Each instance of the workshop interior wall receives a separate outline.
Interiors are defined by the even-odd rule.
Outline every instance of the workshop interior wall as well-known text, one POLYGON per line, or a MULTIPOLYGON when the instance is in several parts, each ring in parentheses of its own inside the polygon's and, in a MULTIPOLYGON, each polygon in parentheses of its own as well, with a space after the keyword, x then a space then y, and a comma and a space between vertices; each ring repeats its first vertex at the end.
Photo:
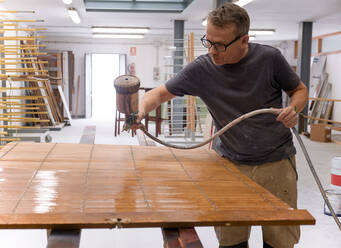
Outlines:
MULTIPOLYGON (((75 58, 75 81, 80 74, 79 116, 85 116, 85 53, 112 53, 127 54, 127 64, 135 63, 136 76, 139 77, 142 86, 147 85, 154 81, 153 78, 153 67, 157 66, 157 48, 152 44, 135 44, 123 43, 119 44, 107 43, 103 43, 75 42, 69 41, 71 42, 47 42, 46 50, 51 51, 73 51, 75 58), (136 47, 136 56, 130 56, 130 47, 136 47)), ((160 50, 159 57, 164 56, 161 48, 160 50)), ((163 60, 159 60, 161 64, 163 60)), ((78 82, 74 82, 76 86, 78 82)), ((156 83, 162 83, 162 81, 156 83)), ((112 94, 115 94, 114 90, 112 94)))
MULTIPOLYGON (((84 56, 87 53, 114 53, 127 54, 127 64, 135 63, 136 76, 140 78, 142 85, 152 85, 156 86, 165 82, 164 75, 166 68, 164 64, 168 62, 163 58, 170 53, 165 46, 158 47, 151 43, 130 43, 103 43, 73 42, 55 42, 51 41, 47 43, 46 50, 65 51, 72 50, 75 55, 75 81, 80 74, 80 93, 79 116, 85 116, 85 98, 84 77, 85 73, 84 56), (153 68, 158 66, 160 69, 160 79, 156 81, 153 78, 153 68), (130 56, 130 47, 136 47, 136 56, 130 56)), ((341 54, 335 54, 333 55, 328 55, 327 61, 326 70, 329 75, 329 80, 332 85, 332 98, 341 99, 341 72, 338 67, 341 62, 341 54)), ((294 58, 294 41, 257 41, 255 42, 273 46, 279 49, 288 61, 290 65, 295 66, 298 60, 294 58)), ((341 103, 335 103, 333 113, 333 120, 341 121, 341 103)))

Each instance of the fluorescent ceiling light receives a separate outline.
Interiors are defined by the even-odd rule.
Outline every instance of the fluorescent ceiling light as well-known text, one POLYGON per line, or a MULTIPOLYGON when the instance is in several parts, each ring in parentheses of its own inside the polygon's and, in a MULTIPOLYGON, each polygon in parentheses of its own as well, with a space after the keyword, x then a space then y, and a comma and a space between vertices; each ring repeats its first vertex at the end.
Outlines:
POLYGON ((63 0, 61 1, 65 4, 71 4, 72 2, 72 0, 63 0))
POLYGON ((149 32, 149 28, 135 27, 92 27, 92 32, 97 33, 112 33, 127 34, 142 34, 147 33, 149 32))
POLYGON ((275 33, 275 29, 250 29, 249 31, 249 35, 273 35, 275 33))
POLYGON ((94 33, 93 36, 95 38, 118 38, 135 39, 139 39, 144 38, 144 35, 140 34, 106 34, 100 33, 102 34, 96 33, 98 34, 94 33))
POLYGON ((79 24, 81 22, 80 17, 76 9, 74 8, 70 8, 69 7, 68 12, 71 18, 74 23, 79 24))
POLYGON ((241 7, 246 5, 253 1, 254 0, 237 0, 239 1, 235 1, 234 3, 239 6, 241 7))

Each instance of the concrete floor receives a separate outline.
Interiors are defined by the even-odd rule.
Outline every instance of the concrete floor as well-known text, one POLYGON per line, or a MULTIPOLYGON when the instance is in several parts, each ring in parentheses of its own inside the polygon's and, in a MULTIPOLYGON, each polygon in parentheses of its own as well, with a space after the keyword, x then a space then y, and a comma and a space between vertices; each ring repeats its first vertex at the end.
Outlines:
MULTIPOLYGON (((297 163, 299 178, 299 200, 298 204, 300 209, 307 209, 316 219, 316 226, 302 226, 301 230, 302 232, 300 243, 294 247, 305 248, 320 247, 336 248, 341 247, 341 233, 337 226, 332 218, 323 214, 323 200, 314 180, 301 150, 295 139, 295 143, 298 151, 297 158, 297 163)), ((159 248, 163 247, 162 236, 159 228, 149 228, 147 229, 116 229, 110 230, 106 229, 88 230, 82 230, 81 245, 82 248, 98 247, 104 248, 109 247, 130 248, 134 247, 149 248, 159 248)), ((65 143, 78 143, 85 125, 97 125, 95 144, 119 144, 138 145, 138 140, 125 132, 118 137, 114 137, 113 132, 113 121, 74 120, 71 126, 67 126, 60 131, 50 132, 53 138, 52 142, 65 143)), ((330 188, 330 177, 331 159, 336 156, 341 156, 341 145, 330 143, 325 143, 313 142, 305 137, 302 137, 318 174, 325 189, 330 188)), ((46 247, 46 230, 0 230, 0 247, 3 248, 41 248, 46 247)), ((214 248, 218 247, 213 228, 209 227, 196 228, 198 233, 205 248, 214 248)), ((250 240, 250 248, 258 248, 262 247, 261 231, 260 227, 253 227, 250 240)))

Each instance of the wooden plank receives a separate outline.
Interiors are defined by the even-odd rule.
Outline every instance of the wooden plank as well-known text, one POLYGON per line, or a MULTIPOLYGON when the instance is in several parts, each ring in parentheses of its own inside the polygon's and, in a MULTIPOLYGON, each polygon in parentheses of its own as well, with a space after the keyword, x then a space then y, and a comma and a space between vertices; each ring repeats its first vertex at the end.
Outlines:
POLYGON ((194 228, 192 227, 189 227, 185 228, 162 228, 162 233, 164 240, 164 247, 167 248, 203 248, 203 246, 194 228))
POLYGON ((0 40, 4 40, 2 41, 9 40, 26 41, 35 41, 37 39, 47 38, 44 36, 3 36, 5 37, 0 37, 0 40))
POLYGON ((7 125, 0 125, 0 128, 11 129, 40 129, 40 127, 38 126, 23 126, 7 125))
MULTIPOLYGON (((186 125, 188 130, 193 133, 194 131, 195 133, 195 97, 193 96, 187 96, 187 114, 186 118, 187 122, 186 125)), ((194 59, 194 34, 192 31, 189 35, 188 40, 188 63, 192 62, 194 59)))
POLYGON ((0 87, 0 91, 15 90, 34 90, 45 89, 45 87, 0 87))
POLYGON ((10 26, 14 27, 18 26, 18 24, 12 23, 0 23, 0 26, 10 26))
MULTIPOLYGON (((180 229, 182 228, 161 228, 162 236, 163 234, 164 246, 166 248, 181 248, 185 247, 181 244, 185 243, 181 240, 180 233, 180 229)), ((138 139, 138 141, 140 146, 156 146, 154 142, 148 139, 145 135, 141 130, 137 130, 136 134, 138 139)), ((186 240, 186 235, 182 235, 185 236, 184 238, 186 240)), ((190 228, 193 229, 194 231, 194 228, 190 228)))
POLYGON ((12 112, 4 113, 0 113, 0 116, 12 116, 19 115, 30 114, 34 115, 43 114, 48 114, 48 112, 32 112, 26 111, 28 112, 12 112))
POLYGON ((5 31, 40 31, 47 30, 47 28, 15 28, 11 29, 0 29, 0 31, 4 32, 5 31))
POLYGON ((309 119, 318 120, 320 121, 333 123, 337 124, 341 124, 341 122, 337 121, 330 120, 326 119, 318 118, 310 116, 304 115, 302 114, 303 117, 309 119))
MULTIPOLYGON (((114 228, 118 227, 123 228, 161 227, 171 228, 180 226, 185 227, 192 227, 195 222, 195 226, 239 226, 262 225, 315 225, 315 220, 307 211, 303 210, 288 211, 286 210, 263 210, 257 211, 243 210, 231 210, 227 211, 215 212, 191 211, 184 211, 173 213, 170 220, 170 213, 161 212, 155 213, 146 212, 128 213, 57 213, 41 214, 37 213, 9 214, 0 214, 0 229, 72 229, 95 228, 114 228)), ((0 152, 1 152, 7 147, 5 146, 0 152)))
POLYGON ((38 82, 42 81, 43 82, 48 81, 48 79, 35 78, 19 77, 9 77, 5 76, 7 77, 0 77, 0 80, 7 80, 19 82, 38 82))
MULTIPOLYGON (((32 56, 39 55, 43 55, 47 53, 43 52, 34 52, 30 53, 20 52, 22 53, 15 51, 1 51, 2 54, 7 55, 11 55, 24 56, 28 56, 28 55, 32 56)), ((4 69, 3 67, 2 69, 4 69)), ((5 69, 6 71, 6 68, 5 69)))
POLYGON ((309 97, 309 100, 324 101, 340 102, 341 102, 341 99, 335 99, 323 98, 319 98, 309 97))
POLYGON ((171 227, 261 225, 292 225, 315 224, 314 218, 305 210, 295 210, 241 173, 231 163, 220 157, 213 151, 198 149, 190 151, 148 146, 138 146, 38 143, 24 143, 11 143, 0 151, 0 167, 3 180, 1 187, 0 204, 0 228, 47 228, 58 229, 105 228, 121 227, 126 228, 139 227, 171 227), (38 188, 41 192, 47 186, 43 199, 36 194, 38 188), (53 171, 53 177, 46 176, 46 171, 53 171))
POLYGON ((311 55, 315 57, 316 56, 320 56, 324 55, 324 56, 336 54, 340 54, 341 52, 341 50, 335 50, 337 51, 333 51, 318 53, 313 54, 311 55))
POLYGON ((339 32, 335 32, 322 35, 319 35, 312 38, 313 40, 326 38, 331 36, 340 35, 341 35, 341 31, 337 31, 339 32))
MULTIPOLYGON (((78 248, 80 243, 81 233, 81 229, 53 229, 48 237, 48 243, 47 248, 57 248, 61 247, 66 248, 78 248)), ((86 126, 83 131, 83 133, 79 143, 82 144, 94 144, 96 130, 96 126, 86 126)))
MULTIPOLYGON (((45 72, 45 73, 49 71, 45 70, 37 70, 33 68, 32 69, 30 68, 3 68, 0 70, 10 72, 36 72, 40 73, 41 72, 45 72)), ((33 55, 35 54, 30 54, 33 55)))
POLYGON ((318 53, 322 53, 322 45, 323 41, 322 38, 319 38, 318 41, 318 47, 317 51, 318 53))
MULTIPOLYGON (((46 45, 44 44, 20 44, 16 45, 4 44, 0 44, 0 48, 6 48, 4 47, 13 48, 19 48, 34 47, 46 47, 46 45)), ((4 24, 0 24, 1 27, 4 24)))
POLYGON ((4 137, 0 137, 0 142, 3 141, 8 141, 6 142, 15 141, 20 141, 20 138, 12 138, 4 137))
POLYGON ((179 229, 177 228, 162 228, 162 233, 164 241, 164 248, 182 248, 182 246, 179 239, 179 229))
POLYGON ((179 234, 181 242, 184 248, 203 248, 203 246, 194 228, 179 228, 179 234))
POLYGON ((44 106, 47 104, 43 103, 23 103, 15 102, 11 102, 5 101, 7 102, 2 102, 2 104, 10 106, 44 106))
POLYGON ((10 119, 8 117, 6 121, 9 122, 17 122, 32 123, 48 123, 51 121, 47 119, 32 119, 34 118, 28 119, 30 118, 24 119, 10 119))
MULTIPOLYGON (((13 58, 5 57, 4 58, 0 58, 0 61, 13 60, 24 60, 22 61, 27 60, 35 60, 38 58, 36 57, 17 57, 13 58)), ((12 77, 12 75, 9 76, 12 77)))
MULTIPOLYGON (((53 79, 47 83, 46 82, 42 84, 45 84, 46 90, 45 92, 48 96, 48 100, 53 117, 56 122, 59 123, 64 121, 62 117, 56 97, 51 86, 51 83, 55 80, 53 79)), ((41 64, 37 66, 41 69, 45 69, 44 65, 41 64)), ((50 55, 48 56, 53 56, 51 55, 50 55)), ((50 64, 50 61, 49 62, 50 64)))
POLYGON ((16 107, 4 105, 2 107, 0 104, 0 109, 4 109, 15 110, 39 110, 39 107, 16 107))
POLYGON ((21 19, 4 19, 0 20, 0 22, 13 22, 17 23, 24 22, 43 22, 43 20, 31 20, 25 19, 27 20, 21 19))
POLYGON ((46 96, 20 96, 11 95, 4 97, 0 97, 0 99, 4 100, 7 99, 20 99, 31 100, 35 100, 39 98, 43 98, 46 96))

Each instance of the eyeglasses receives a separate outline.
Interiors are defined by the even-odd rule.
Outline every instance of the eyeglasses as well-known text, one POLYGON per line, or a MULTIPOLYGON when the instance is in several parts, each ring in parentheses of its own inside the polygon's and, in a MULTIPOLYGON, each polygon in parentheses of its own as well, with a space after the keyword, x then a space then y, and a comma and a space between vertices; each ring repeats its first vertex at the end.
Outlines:
POLYGON ((206 35, 205 35, 200 39, 204 47, 209 49, 213 47, 214 46, 217 51, 220 52, 225 52, 228 46, 232 45, 233 43, 242 37, 242 35, 237 36, 235 39, 230 42, 226 44, 219 43, 213 42, 209 40, 206 39, 206 35))

